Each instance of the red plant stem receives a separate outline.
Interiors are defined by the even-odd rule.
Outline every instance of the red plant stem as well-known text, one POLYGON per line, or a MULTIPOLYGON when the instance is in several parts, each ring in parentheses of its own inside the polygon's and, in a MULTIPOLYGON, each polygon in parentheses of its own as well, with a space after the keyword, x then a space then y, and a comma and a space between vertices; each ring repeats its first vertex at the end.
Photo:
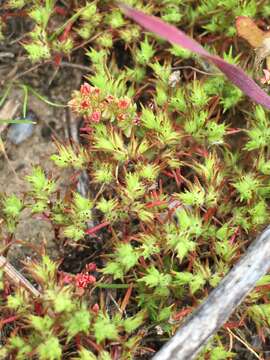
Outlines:
POLYGON ((157 190, 153 190, 151 193, 151 196, 156 199, 158 199, 158 195, 156 191, 157 190))
POLYGON ((71 21, 66 27, 63 33, 59 38, 60 41, 62 42, 66 40, 72 28, 73 24, 71 21))
POLYGON ((196 258, 196 252, 192 251, 194 252, 191 252, 189 258, 189 262, 187 271, 190 272, 191 272, 194 262, 196 258))
POLYGON ((131 284, 127 290, 121 305, 121 310, 124 311, 125 311, 126 307, 128 304, 131 294, 132 294, 133 284, 131 284))
POLYGON ((224 324, 224 328, 227 329, 233 329, 238 328, 244 325, 243 324, 241 321, 237 321, 239 322, 236 321, 234 322, 228 322, 224 324))
POLYGON ((12 316, 8 318, 1 320, 0 321, 0 327, 6 324, 16 321, 19 317, 18 315, 14 315, 16 316, 12 316))
POLYGON ((94 349, 98 352, 102 351, 103 350, 101 346, 97 344, 88 337, 89 338, 84 337, 84 341, 87 343, 94 349))
POLYGON ((8 12, 2 15, 2 20, 5 22, 6 21, 8 17, 26 17, 28 15, 26 11, 20 10, 22 11, 17 11, 13 13, 12 12, 8 12))
POLYGON ((139 260, 140 261, 140 265, 146 269, 147 269, 148 266, 147 265, 143 257, 141 256, 139 260))
POLYGON ((235 230, 232 236, 229 241, 230 244, 233 244, 234 243, 237 236, 239 232, 240 228, 239 225, 235 230))
POLYGON ((54 11, 56 13, 60 15, 65 16, 67 15, 67 10, 60 6, 55 6, 54 11))
POLYGON ((182 180, 183 181, 180 168, 178 168, 175 170, 176 176, 177 178, 180 185, 181 185, 182 180))
POLYGON ((35 304, 34 302, 34 307, 35 311, 38 315, 42 315, 43 314, 43 310, 42 305, 40 302, 36 302, 35 304))
POLYGON ((174 178, 176 183, 179 188, 180 184, 180 181, 176 172, 173 170, 172 173, 174 174, 174 178))
POLYGON ((185 308, 178 312, 179 313, 174 314, 173 318, 175 321, 180 320, 180 319, 193 311, 193 308, 191 307, 187 308, 185 308))
POLYGON ((270 290, 270 284, 266 284, 264 285, 259 285, 255 287, 257 288, 253 289, 258 292, 261 291, 265 290, 268 291, 270 290))
POLYGON ((233 134, 241 132, 243 132, 243 129, 239 129, 235 128, 237 129, 231 128, 230 127, 226 133, 227 134, 233 134))
POLYGON ((157 200, 146 204, 147 209, 148 208, 152 208, 153 207, 167 204, 167 201, 163 200, 157 200))
POLYGON ((82 132, 86 132, 91 133, 93 130, 93 128, 87 127, 82 127, 84 128, 80 128, 81 133, 82 132))
MULTIPOLYGON (((67 39, 70 32, 72 28, 73 24, 72 22, 68 24, 65 29, 63 33, 59 36, 59 40, 60 42, 64 42, 67 39)), ((54 61, 55 65, 59 67, 59 66, 61 63, 62 59, 62 55, 58 54, 55 57, 54 61)))
POLYGON ((54 58, 54 63, 58 68, 60 65, 62 60, 62 56, 60 54, 56 54, 54 58))
POLYGON ((169 172, 165 170, 163 170, 162 173, 167 176, 171 178, 175 178, 174 175, 169 172))
POLYGON ((212 218, 216 212, 217 208, 216 210, 216 207, 212 207, 214 208, 209 208, 206 212, 203 217, 203 218, 207 223, 211 218, 212 220, 212 218))
POLYGON ((87 229, 85 233, 89 235, 90 234, 92 234, 101 229, 109 225, 110 223, 107 221, 106 221, 102 223, 89 229, 87 229))
POLYGON ((163 194, 163 186, 162 179, 160 179, 159 182, 160 195, 163 194))
POLYGON ((267 342, 266 341, 263 328, 258 328, 258 332, 259 336, 263 343, 267 342))
POLYGON ((77 348, 78 350, 81 346, 81 336, 79 335, 78 334, 75 338, 75 340, 77 348))
POLYGON ((113 360, 117 360, 121 358, 120 357, 119 346, 114 346, 112 352, 113 353, 112 358, 113 360))

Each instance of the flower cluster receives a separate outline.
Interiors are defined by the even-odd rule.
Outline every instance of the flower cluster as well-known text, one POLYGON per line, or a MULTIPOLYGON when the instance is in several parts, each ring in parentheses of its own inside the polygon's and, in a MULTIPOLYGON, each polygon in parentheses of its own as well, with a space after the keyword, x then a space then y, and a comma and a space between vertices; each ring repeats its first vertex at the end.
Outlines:
POLYGON ((82 272, 75 275, 75 276, 71 274, 63 272, 60 273, 60 282, 63 284, 69 284, 74 283, 77 289, 84 289, 88 287, 88 285, 95 284, 96 280, 95 276, 89 274, 89 272, 93 272, 96 271, 96 264, 94 263, 90 263, 88 264, 87 264, 82 272))
POLYGON ((75 97, 68 103, 74 111, 82 115, 90 121, 95 122, 99 122, 101 118, 101 111, 103 110, 101 94, 99 89, 91 86, 87 83, 82 84, 79 93, 77 90, 75 97))
POLYGON ((77 113, 83 116, 86 121, 92 123, 96 123, 100 122, 101 118, 105 119, 109 119, 112 121, 115 119, 119 121, 129 120, 135 118, 134 110, 134 106, 131 105, 131 100, 126 97, 121 98, 117 98, 111 95, 104 96, 99 88, 92 86, 85 82, 85 83, 81 85, 80 91, 75 91, 73 95, 73 99, 69 102, 69 106, 77 113))
POLYGON ((88 287, 88 285, 95 283, 96 279, 93 275, 91 275, 84 273, 80 273, 75 276, 75 284, 77 288, 84 289, 88 287))

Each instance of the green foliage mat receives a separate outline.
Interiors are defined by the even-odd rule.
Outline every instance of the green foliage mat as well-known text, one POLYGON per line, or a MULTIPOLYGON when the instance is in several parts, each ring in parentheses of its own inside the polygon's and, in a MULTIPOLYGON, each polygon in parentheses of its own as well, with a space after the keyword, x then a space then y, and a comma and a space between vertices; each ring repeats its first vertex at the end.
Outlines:
MULTIPOLYGON (((68 189, 64 197, 60 197, 58 179, 48 175, 38 166, 26 177, 30 190, 20 196, 1 196, 1 249, 9 241, 16 241, 14 233, 22 212, 26 208, 53 225, 58 246, 73 248, 72 252, 95 247, 94 260, 76 274, 60 272, 59 265, 44 255, 27 265, 28 277, 38 285, 43 297, 33 300, 31 294, 20 288, 8 289, 1 271, 1 330, 0 357, 20 359, 149 359, 174 333, 184 320, 217 285, 244 252, 250 241, 269 221, 270 173, 269 144, 270 136, 269 113, 261 107, 252 105, 239 90, 208 64, 180 48, 168 44, 145 32, 124 17, 118 8, 107 1, 75 2, 75 7, 66 7, 65 2, 9 0, 7 11, 22 11, 32 20, 33 28, 22 45, 32 61, 50 61, 58 55, 57 61, 86 46, 86 56, 90 63, 89 75, 79 90, 75 90, 69 105, 73 112, 85 119, 81 131, 85 145, 69 145, 56 143, 58 151, 51 157, 56 167, 73 169, 74 177, 78 177, 81 171, 86 171, 90 178, 90 196, 86 199, 72 188, 68 189)), ((154 1, 128 1, 130 5, 159 16, 189 32, 213 52, 253 73, 252 64, 246 66, 249 52, 235 36, 234 17, 242 15, 266 19, 270 12, 270 6, 267 1, 206 1, 154 1)), ((209 343, 199 358, 212 360, 238 358, 245 359, 253 335, 257 334, 262 340, 267 337, 270 320, 269 303, 269 276, 265 276, 229 321, 230 333, 224 327, 209 343), (242 339, 241 348, 236 337, 242 339)), ((3 38, 5 34, 6 19, 2 16, 3 38)), ((263 346, 255 350, 263 357, 263 346)))

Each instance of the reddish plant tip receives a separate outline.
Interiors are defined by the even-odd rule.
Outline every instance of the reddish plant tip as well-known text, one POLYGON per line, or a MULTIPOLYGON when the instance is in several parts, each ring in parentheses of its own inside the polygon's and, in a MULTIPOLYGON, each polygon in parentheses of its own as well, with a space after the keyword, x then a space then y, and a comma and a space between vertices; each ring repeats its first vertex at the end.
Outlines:
POLYGON ((88 83, 84 82, 81 86, 80 89, 80 93, 83 95, 87 95, 91 94, 92 90, 92 88, 88 83))
POLYGON ((140 125, 141 120, 139 116, 135 116, 135 117, 132 122, 134 125, 140 125))
POLYGON ((60 54, 56 54, 58 55, 55 55, 54 59, 54 63, 57 67, 58 66, 61 64, 62 60, 62 56, 60 54))
POLYGON ((106 101, 110 103, 114 101, 115 101, 115 97, 111 95, 109 95, 106 97, 106 101))
POLYGON ((107 221, 104 222, 98 225, 93 227, 94 228, 87 229, 85 233, 89 235, 92 234, 93 234, 97 231, 109 225, 110 223, 107 221))
POLYGON ((62 279, 63 284, 70 284, 73 280, 73 276, 69 274, 65 274, 62 279))
POLYGON ((96 271, 97 266, 96 265, 95 263, 90 263, 85 266, 85 270, 88 272, 91 272, 96 271))
POLYGON ((65 16, 67 15, 67 10, 63 7, 59 6, 55 6, 54 10, 55 12, 56 13, 60 15, 65 16))
POLYGON ((119 103, 117 104, 119 109, 124 110, 128 108, 130 104, 130 100, 128 99, 121 99, 117 102, 119 103))
POLYGON ((120 114, 117 116, 117 120, 120 121, 124 121, 126 117, 125 116, 124 114, 120 114))
POLYGON ((89 108, 90 106, 90 102, 87 100, 83 100, 80 104, 81 109, 85 110, 89 108))
POLYGON ((96 282, 96 278, 94 276, 86 274, 80 273, 75 276, 75 284, 77 288, 84 289, 89 285, 94 283, 96 282))
POLYGON ((94 89, 93 87, 93 92, 95 95, 99 95, 100 93, 100 89, 95 87, 94 89))
POLYGON ((91 114, 90 119, 92 121, 98 123, 100 121, 101 117, 101 112, 98 110, 96 110, 91 114))
POLYGON ((92 310, 96 315, 99 311, 99 306, 97 303, 92 306, 92 310))

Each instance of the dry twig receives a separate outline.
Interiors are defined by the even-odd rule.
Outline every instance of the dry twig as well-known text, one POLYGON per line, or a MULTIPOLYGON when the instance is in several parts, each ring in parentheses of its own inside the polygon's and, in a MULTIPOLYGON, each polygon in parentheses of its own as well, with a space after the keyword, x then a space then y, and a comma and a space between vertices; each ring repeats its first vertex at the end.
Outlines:
POLYGON ((270 270, 270 225, 253 243, 249 248, 243 257, 212 292, 206 300, 191 316, 172 338, 153 358, 153 360, 194 360, 196 356, 211 337, 225 323, 232 313, 248 294, 255 286, 257 281, 270 270))
POLYGON ((0 269, 4 269, 3 270, 9 280, 17 286, 22 286, 27 290, 35 297, 40 297, 41 293, 19 272, 10 264, 4 256, 0 255, 0 269))

